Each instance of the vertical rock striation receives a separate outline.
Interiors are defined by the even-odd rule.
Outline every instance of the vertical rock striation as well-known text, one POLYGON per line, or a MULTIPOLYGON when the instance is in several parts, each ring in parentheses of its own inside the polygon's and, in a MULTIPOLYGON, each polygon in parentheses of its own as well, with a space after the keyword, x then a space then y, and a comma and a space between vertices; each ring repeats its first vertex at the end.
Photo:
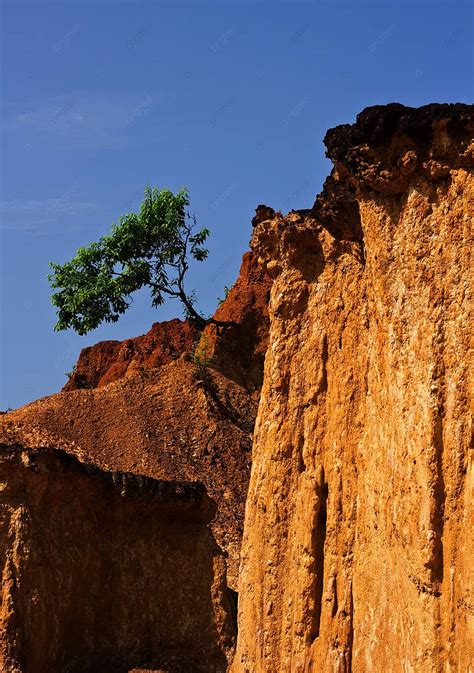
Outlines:
POLYGON ((238 643, 232 673, 433 673, 470 671, 473 664, 473 480, 469 462, 468 350, 470 285, 469 234, 473 202, 473 107, 464 105, 429 105, 417 110, 394 104, 365 109, 355 123, 330 130, 325 140, 334 168, 312 209, 282 216, 265 207, 257 208, 253 247, 274 280, 270 300, 270 336, 256 429, 241 562, 238 643))

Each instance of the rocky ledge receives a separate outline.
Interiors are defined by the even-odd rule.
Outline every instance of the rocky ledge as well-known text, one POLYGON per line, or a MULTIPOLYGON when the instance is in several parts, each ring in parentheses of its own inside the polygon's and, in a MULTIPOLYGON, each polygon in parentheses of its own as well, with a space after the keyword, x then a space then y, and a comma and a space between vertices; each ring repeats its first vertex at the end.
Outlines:
POLYGON ((468 170, 474 166, 474 114, 472 106, 464 104, 432 104, 419 108, 412 108, 394 103, 384 106, 375 106, 366 109, 358 115, 355 124, 340 125, 328 131, 324 140, 327 150, 326 155, 334 162, 334 169, 325 182, 323 190, 317 197, 312 209, 313 216, 320 222, 338 239, 351 240, 361 240, 363 236, 358 200, 362 190, 372 190, 382 195, 402 195, 410 187, 415 188, 418 183, 428 180, 435 183, 448 180, 452 171, 463 168, 468 170))

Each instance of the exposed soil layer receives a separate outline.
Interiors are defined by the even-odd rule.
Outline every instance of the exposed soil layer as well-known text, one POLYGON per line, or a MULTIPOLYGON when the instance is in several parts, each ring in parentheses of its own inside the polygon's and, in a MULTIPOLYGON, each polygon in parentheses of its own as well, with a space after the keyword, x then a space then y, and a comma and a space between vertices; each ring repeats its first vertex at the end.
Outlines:
POLYGON ((176 319, 160 323, 155 323, 147 334, 122 341, 103 341, 82 350, 79 359, 67 384, 63 387, 63 391, 97 388, 131 375, 139 369, 145 369, 156 368, 175 360, 184 354, 191 353, 198 333, 191 323, 176 319))
POLYGON ((234 635, 230 602, 225 582, 225 561, 208 528, 216 508, 201 484, 158 481, 128 473, 103 471, 69 446, 69 453, 53 448, 56 438, 7 425, 0 436, 0 506, 2 585, 0 648, 0 666, 7 673, 46 673, 81 672, 122 673, 151 661, 176 662, 167 672, 178 671, 178 662, 187 661, 194 671, 224 673, 232 650, 234 635))
MULTIPOLYGON (((205 354, 208 359, 213 358, 212 364, 226 375, 252 391, 261 388, 268 331, 268 304, 271 281, 258 265, 255 255, 248 251, 243 257, 239 276, 225 300, 215 313, 214 318, 222 322, 237 323, 233 327, 223 330, 219 336, 211 325, 206 330, 206 343, 205 354)), ((147 334, 122 341, 104 341, 82 350, 71 377, 62 391, 101 387, 142 370, 156 368, 178 359, 184 355, 191 355, 196 349, 200 334, 190 321, 172 320, 154 324, 147 334)))

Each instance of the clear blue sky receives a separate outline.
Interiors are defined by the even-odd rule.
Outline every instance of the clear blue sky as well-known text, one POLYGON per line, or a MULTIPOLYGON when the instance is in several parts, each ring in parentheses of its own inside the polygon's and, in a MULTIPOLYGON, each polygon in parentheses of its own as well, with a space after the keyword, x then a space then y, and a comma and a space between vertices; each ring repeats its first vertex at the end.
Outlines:
POLYGON ((351 121, 366 106, 394 101, 416 106, 432 102, 472 101, 472 4, 454 1, 302 2, 111 2, 2 2, 2 57, 1 308, 1 408, 16 407, 61 388, 82 347, 104 339, 122 339, 146 332, 154 321, 180 316, 180 305, 171 303, 159 311, 150 309, 147 295, 140 295, 119 323, 102 327, 85 337, 52 331, 56 316, 49 302, 48 261, 64 262, 81 246, 103 235, 118 215, 137 208, 145 184, 175 189, 187 185, 198 221, 212 230, 210 260, 194 269, 191 284, 199 294, 201 309, 211 313, 225 286, 233 283, 252 230, 250 223, 256 204, 265 203, 283 211, 310 206, 330 168, 321 142, 327 128, 351 121))

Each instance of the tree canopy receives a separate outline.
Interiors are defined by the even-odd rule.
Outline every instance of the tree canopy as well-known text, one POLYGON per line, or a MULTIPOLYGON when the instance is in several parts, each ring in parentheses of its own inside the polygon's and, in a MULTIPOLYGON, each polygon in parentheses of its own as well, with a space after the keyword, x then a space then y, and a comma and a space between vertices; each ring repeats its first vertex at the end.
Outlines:
POLYGON ((52 274, 47 275, 53 289, 58 291, 52 295, 52 303, 57 309, 58 320, 55 329, 59 331, 71 328, 83 335, 105 322, 116 322, 132 303, 131 294, 146 286, 150 288, 153 308, 160 306, 168 296, 176 298, 182 302, 187 318, 191 320, 201 329, 210 322, 220 326, 224 323, 204 317, 196 311, 194 293, 186 294, 184 280, 191 259, 202 261, 209 256, 205 244, 210 232, 205 228, 198 229, 195 217, 188 214, 189 197, 186 188, 174 194, 169 190, 146 187, 139 213, 124 214, 111 228, 111 233, 86 247, 80 248, 72 259, 64 264, 51 263, 52 274))

